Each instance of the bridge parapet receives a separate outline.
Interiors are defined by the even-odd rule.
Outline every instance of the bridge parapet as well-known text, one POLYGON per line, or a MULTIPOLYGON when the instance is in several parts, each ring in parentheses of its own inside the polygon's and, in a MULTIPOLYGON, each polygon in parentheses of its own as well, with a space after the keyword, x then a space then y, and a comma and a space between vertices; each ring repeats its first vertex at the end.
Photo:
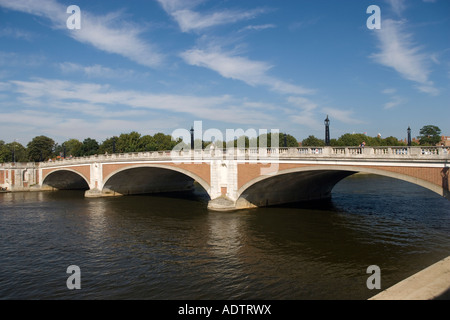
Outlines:
MULTIPOLYGON (((151 161, 169 161, 189 163, 203 161, 226 159, 227 160, 263 160, 286 159, 334 159, 339 160, 343 159, 398 160, 415 160, 428 161, 450 159, 450 153, 448 148, 438 147, 366 147, 362 148, 356 147, 299 147, 297 148, 249 148, 192 150, 172 151, 144 152, 113 154, 96 155, 88 157, 79 157, 47 162, 43 162, 36 165, 41 168, 103 162, 151 161)), ((33 164, 16 164, 26 167, 37 166, 33 164)), ((14 166, 14 164, 2 164, 3 167, 14 166)))
POLYGON ((10 169, 30 169, 39 167, 39 163, 30 162, 28 163, 0 163, 0 170, 3 169, 3 170, 10 169))
POLYGON ((313 156, 319 158, 333 157, 342 158, 360 158, 383 159, 420 159, 422 160, 427 159, 431 160, 448 159, 450 153, 449 149, 444 147, 363 147, 365 148, 357 147, 300 147, 298 148, 279 148, 279 153, 281 157, 286 156, 304 157, 313 156))

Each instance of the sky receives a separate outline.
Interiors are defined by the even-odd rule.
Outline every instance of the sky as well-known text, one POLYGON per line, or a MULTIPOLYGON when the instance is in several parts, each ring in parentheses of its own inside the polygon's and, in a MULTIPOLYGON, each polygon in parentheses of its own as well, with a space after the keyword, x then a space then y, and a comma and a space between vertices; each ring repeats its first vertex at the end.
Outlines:
POLYGON ((445 135, 450 135, 450 0, 245 0, 112 0, 104 1, 70 0, 0 0, 0 140, 26 145, 34 136, 45 135, 60 143, 72 138, 78 139, 93 138, 100 142, 113 136, 136 131, 143 135, 161 132, 171 134, 178 129, 190 129, 196 121, 201 121, 202 130, 215 129, 226 135, 226 130, 278 130, 292 135, 300 141, 311 135, 324 139, 324 121, 328 114, 331 121, 331 138, 337 138, 346 133, 365 133, 370 136, 406 138, 408 125, 417 137, 421 128, 426 125, 437 125, 445 135), (379 6, 380 18, 367 9, 372 5, 379 6), (66 10, 72 5, 78 6, 80 13, 66 10), (380 23, 380 29, 373 28, 376 22, 380 23))

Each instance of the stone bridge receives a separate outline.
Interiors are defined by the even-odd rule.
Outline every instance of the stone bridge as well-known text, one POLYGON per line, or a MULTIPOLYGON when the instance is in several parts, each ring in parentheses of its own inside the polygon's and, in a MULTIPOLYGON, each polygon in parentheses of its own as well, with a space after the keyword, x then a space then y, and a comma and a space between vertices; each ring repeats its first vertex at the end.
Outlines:
POLYGON ((10 191, 85 190, 85 197, 102 197, 157 193, 191 190, 196 184, 202 187, 209 196, 210 200, 208 207, 213 210, 232 210, 330 198, 333 187, 344 178, 360 172, 385 176, 410 182, 431 190, 450 200, 449 183, 449 149, 438 147, 368 147, 363 148, 343 147, 305 148, 274 148, 176 151, 102 155, 39 163, 0 164, 0 185, 10 191))

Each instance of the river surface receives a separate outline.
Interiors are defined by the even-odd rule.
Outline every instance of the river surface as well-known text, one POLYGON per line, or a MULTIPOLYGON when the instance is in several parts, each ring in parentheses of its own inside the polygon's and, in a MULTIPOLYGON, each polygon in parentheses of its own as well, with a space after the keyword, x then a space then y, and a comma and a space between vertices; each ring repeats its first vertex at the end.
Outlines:
POLYGON ((208 212, 206 197, 140 196, 97 199, 85 199, 82 192, 46 192, 0 194, 0 299, 161 299, 165 300, 204 299, 212 300, 225 299, 239 300, 258 299, 289 300, 312 299, 367 299, 381 291, 367 289, 367 268, 372 265, 380 266, 381 273, 381 287, 385 289, 450 255, 450 202, 427 190, 405 182, 371 175, 359 175, 345 179, 335 187, 332 201, 302 205, 255 209, 231 213, 208 212), (66 269, 73 264, 80 268, 81 290, 69 290, 66 283, 70 275, 66 269))

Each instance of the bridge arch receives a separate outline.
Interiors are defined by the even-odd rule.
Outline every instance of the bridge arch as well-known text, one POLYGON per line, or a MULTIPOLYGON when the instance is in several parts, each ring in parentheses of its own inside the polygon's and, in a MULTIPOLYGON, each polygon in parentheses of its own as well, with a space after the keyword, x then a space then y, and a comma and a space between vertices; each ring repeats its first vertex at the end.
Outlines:
POLYGON ((170 192, 192 190, 194 182, 198 183, 210 197, 210 184, 196 174, 182 168, 170 165, 152 164, 140 164, 122 167, 116 170, 107 175, 103 180, 103 188, 102 193, 105 195, 125 195, 170 192))
POLYGON ((60 190, 90 190, 89 182, 85 176, 75 170, 68 168, 63 168, 59 169, 56 169, 50 172, 45 176, 43 177, 42 186, 44 190, 47 187, 60 190))
POLYGON ((357 173, 368 173, 392 178, 401 180, 415 184, 430 190, 442 196, 447 197, 446 192, 443 188, 430 182, 411 176, 386 170, 363 167, 355 166, 349 166, 341 167, 330 165, 324 165, 320 166, 295 168, 282 170, 273 175, 256 177, 239 188, 237 195, 236 208, 242 208, 257 207, 312 200, 317 200, 331 197, 331 193, 336 184, 347 177, 357 173))

